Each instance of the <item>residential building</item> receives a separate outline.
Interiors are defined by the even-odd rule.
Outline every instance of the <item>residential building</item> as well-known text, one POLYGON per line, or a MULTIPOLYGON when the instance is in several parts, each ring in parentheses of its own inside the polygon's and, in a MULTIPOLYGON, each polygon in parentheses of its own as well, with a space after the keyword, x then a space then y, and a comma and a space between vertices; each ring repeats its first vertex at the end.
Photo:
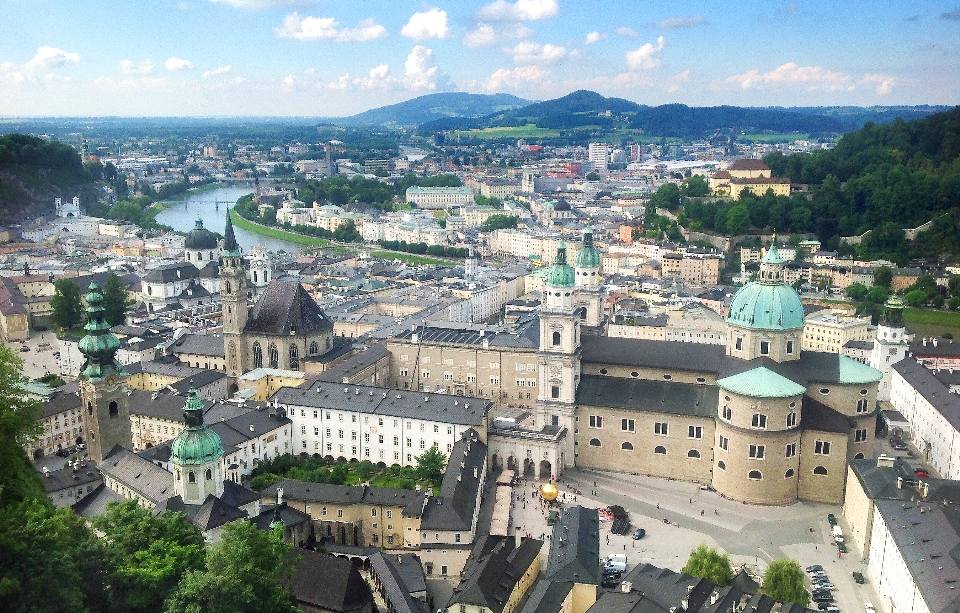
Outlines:
POLYGON ((492 613, 514 613, 540 574, 542 541, 525 537, 516 544, 514 538, 487 536, 477 543, 463 572, 462 579, 443 609, 448 613, 481 613, 486 610, 492 613))
POLYGON ((806 350, 830 353, 841 353, 845 344, 851 341, 859 341, 864 342, 873 339, 875 335, 870 325, 870 317, 862 317, 850 316, 844 312, 824 310, 808 315, 805 320, 802 339, 802 349, 806 350))
POLYGON ((468 187, 423 187, 415 186, 406 189, 406 202, 416 204, 418 208, 430 210, 442 210, 474 203, 474 192, 468 187))

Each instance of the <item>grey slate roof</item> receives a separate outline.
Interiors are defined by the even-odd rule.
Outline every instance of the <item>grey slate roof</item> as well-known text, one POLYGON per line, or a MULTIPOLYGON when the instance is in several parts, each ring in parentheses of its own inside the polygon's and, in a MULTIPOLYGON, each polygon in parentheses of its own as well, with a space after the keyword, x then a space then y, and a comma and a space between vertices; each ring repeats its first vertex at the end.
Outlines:
POLYGON ((451 596, 447 604, 448 608, 456 604, 469 604, 488 608, 494 613, 501 613, 510 595, 523 574, 538 555, 542 546, 542 541, 525 537, 518 546, 514 547, 515 539, 508 537, 483 537, 471 553, 463 572, 463 578, 451 596), (495 543, 490 549, 489 542, 495 543))
POLYGON ((370 588, 363 579, 355 566, 347 559, 303 549, 299 549, 292 555, 296 560, 294 573, 290 580, 290 588, 298 602, 303 604, 311 610, 322 610, 338 612, 354 611, 368 605, 373 598, 370 588))
POLYGON ((480 425, 492 406, 490 401, 479 398, 467 398, 444 394, 358 385, 349 385, 316 381, 307 388, 281 388, 270 399, 285 406, 331 409, 414 419, 420 419, 473 426, 480 425))
POLYGON ((573 583, 557 581, 540 580, 529 593, 519 613, 556 613, 562 610, 562 606, 573 587, 573 583))
POLYGON ((574 505, 562 510, 559 523, 554 523, 549 557, 544 578, 555 581, 600 585, 599 518, 597 510, 574 505))
POLYGON ((801 402, 801 418, 800 423, 805 430, 812 430, 838 433, 847 435, 857 422, 853 419, 840 413, 808 395, 804 395, 801 402))
POLYGON ((357 373, 362 371, 378 361, 389 356, 389 352, 386 350, 385 343, 379 342, 330 367, 319 376, 317 380, 337 383, 341 383, 344 379, 352 376, 357 373))
MULTIPOLYGON (((280 514, 280 519, 284 526, 288 528, 310 522, 311 520, 310 516, 284 503, 281 505, 280 514)), ((271 524, 275 518, 274 505, 262 505, 260 514, 254 517, 250 521, 260 529, 266 531, 271 531, 271 524)))
POLYGON ((72 506, 73 510, 80 516, 90 520, 97 516, 102 515, 106 512, 107 506, 110 502, 125 500, 101 482, 90 494, 89 494, 72 506))
POLYGON ((151 283, 171 283, 179 280, 195 278, 199 276, 199 269, 191 263, 187 262, 178 262, 176 263, 166 264, 150 270, 144 276, 141 281, 151 283))
POLYGON ((117 445, 103 460, 98 467, 105 477, 109 476, 145 498, 156 505, 174 494, 173 475, 169 472, 132 452, 117 445))
POLYGON ((899 374, 956 429, 960 431, 960 396, 950 393, 948 387, 943 383, 928 369, 911 358, 907 358, 893 365, 893 369, 899 374))
POLYGON ((289 479, 285 479, 263 490, 260 495, 264 499, 276 499, 277 489, 282 488, 284 499, 292 501, 315 502, 322 502, 330 504, 366 504, 399 507, 403 507, 403 515, 417 517, 421 515, 424 497, 422 493, 410 490, 369 486, 351 486, 306 482, 289 479))
POLYGON ((425 531, 471 531, 473 527, 473 520, 478 502, 478 494, 483 485, 483 480, 487 455, 487 446, 478 440, 474 431, 470 428, 454 446, 450 454, 444 476, 441 484, 439 496, 430 498, 423 510, 420 528, 425 531))
POLYGON ((936 339, 936 344, 930 340, 925 343, 921 340, 910 342, 909 349, 910 353, 915 356, 926 357, 960 357, 960 343, 953 342, 953 339, 936 339))
POLYGON ((222 526, 233 521, 245 518, 246 514, 235 506, 228 503, 222 499, 210 494, 203 503, 199 505, 185 504, 180 496, 174 496, 161 501, 154 509, 154 513, 158 514, 167 511, 184 513, 191 522, 205 532, 222 526))
POLYGON ((380 587, 386 598, 392 613, 427 613, 426 604, 414 598, 412 594, 426 591, 425 575, 419 557, 414 554, 386 554, 382 552, 378 552, 369 557, 372 574, 378 578, 380 587))
POLYGON ((214 357, 225 357, 224 341, 223 337, 219 335, 191 334, 186 334, 171 345, 169 349, 173 354, 181 354, 202 355, 214 357))
POLYGON ((42 480, 44 484, 45 490, 48 494, 68 488, 95 482, 102 481, 102 476, 98 470, 96 464, 91 461, 87 461, 75 470, 66 465, 64 468, 42 475, 42 480))
POLYGON ((73 381, 55 389, 50 395, 41 401, 39 419, 43 419, 67 411, 81 408, 81 400, 79 394, 79 381, 73 381))
POLYGON ((215 383, 220 380, 226 378, 226 373, 211 369, 204 369, 199 372, 170 385, 175 392, 185 397, 191 388, 199 389, 215 383))
POLYGON ((513 327, 493 326, 475 326, 453 325, 448 327, 436 325, 428 326, 416 326, 415 330, 407 329, 398 333, 395 338, 411 341, 415 333, 421 342, 429 344, 481 345, 486 341, 490 346, 535 349, 539 348, 539 318, 532 314, 524 314, 513 327))
POLYGON ((682 370, 696 372, 720 372, 726 359, 724 346, 689 343, 594 336, 585 336, 581 338, 582 357, 583 363, 608 364, 630 366, 661 368, 670 371, 682 370))
POLYGON ((293 331, 300 335, 332 330, 333 324, 299 282, 274 279, 266 288, 250 312, 244 331, 249 333, 289 335, 293 331))
POLYGON ((592 375, 583 375, 577 390, 576 401, 579 406, 596 406, 709 417, 716 416, 719 399, 719 390, 718 386, 639 379, 626 379, 592 375))

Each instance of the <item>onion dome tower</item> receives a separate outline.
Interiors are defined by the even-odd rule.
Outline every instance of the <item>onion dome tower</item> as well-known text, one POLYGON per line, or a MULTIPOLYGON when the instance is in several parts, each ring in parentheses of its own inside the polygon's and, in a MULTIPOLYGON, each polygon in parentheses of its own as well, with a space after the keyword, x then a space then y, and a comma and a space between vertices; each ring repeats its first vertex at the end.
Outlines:
POLYGON ((240 248, 236 240, 229 210, 227 211, 222 258, 221 277, 221 296, 223 329, 225 356, 228 377, 235 379, 245 372, 245 346, 241 335, 248 319, 248 309, 246 291, 246 278, 240 248))
POLYGON ((805 316, 802 302, 796 290, 784 282, 783 274, 784 264, 777 251, 775 240, 761 261, 758 279, 740 288, 733 298, 726 321, 728 330, 727 355, 738 358, 748 360, 758 357, 768 357, 778 362, 800 360, 800 341, 805 323, 805 316))
POLYGON ((174 473, 174 487, 175 495, 179 495, 185 504, 202 504, 209 495, 222 496, 224 489, 222 462, 224 451, 219 435, 203 423, 204 401, 198 397, 195 389, 190 388, 184 408, 184 419, 186 426, 172 442, 170 460, 174 473))
POLYGON ((583 244, 576 254, 575 265, 575 276, 578 293, 578 304, 585 309, 583 324, 583 330, 585 334, 596 335, 602 335, 601 295, 600 280, 601 258, 598 250, 593 244, 593 229, 588 225, 583 231, 583 244))
POLYGON ((85 325, 86 335, 80 340, 78 347, 84 358, 79 374, 81 397, 86 417, 88 457, 98 463, 117 445, 132 448, 132 437, 128 401, 129 393, 124 379, 126 374, 115 355, 121 343, 110 331, 110 327, 104 318, 103 298, 96 283, 91 283, 85 296, 87 321, 85 325))
POLYGON ((893 294, 885 303, 882 317, 879 323, 870 358, 869 365, 882 373, 882 378, 878 386, 877 399, 881 401, 890 401, 891 374, 892 366, 906 357, 909 347, 906 336, 906 330, 903 321, 904 301, 899 297, 893 294))
POLYGON ((198 217, 195 223, 195 228, 189 232, 185 240, 185 254, 186 260, 201 268, 211 261, 217 260, 217 252, 219 247, 217 236, 211 231, 204 228, 202 219, 198 217))

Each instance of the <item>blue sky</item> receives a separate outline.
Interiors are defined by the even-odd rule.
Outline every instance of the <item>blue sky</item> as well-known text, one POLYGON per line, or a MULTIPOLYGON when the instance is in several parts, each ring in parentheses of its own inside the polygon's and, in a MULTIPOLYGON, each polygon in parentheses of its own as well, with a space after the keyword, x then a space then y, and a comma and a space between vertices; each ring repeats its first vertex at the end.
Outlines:
POLYGON ((551 99, 582 88, 651 105, 678 102, 696 106, 729 105, 766 106, 960 104, 960 0, 930 1, 789 0, 785 2, 742 1, 572 0, 411 1, 401 0, 0 0, 0 116, 96 115, 157 116, 283 115, 342 116, 436 92, 509 93, 529 99, 551 99))

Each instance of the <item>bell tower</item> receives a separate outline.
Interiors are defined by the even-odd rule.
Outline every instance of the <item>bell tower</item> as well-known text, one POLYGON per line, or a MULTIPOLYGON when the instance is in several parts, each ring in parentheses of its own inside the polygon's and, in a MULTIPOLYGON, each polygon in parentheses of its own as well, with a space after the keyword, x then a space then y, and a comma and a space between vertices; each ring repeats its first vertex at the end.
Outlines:
POLYGON ((234 379, 246 372, 246 353, 242 337, 242 333, 247 321, 248 311, 246 292, 246 280, 240 248, 236 240, 230 215, 228 209, 226 221, 222 254, 221 281, 221 295, 223 330, 227 376, 234 379))
POLYGON ((575 262, 575 275, 578 298, 578 303, 584 310, 583 333, 590 335, 603 335, 603 318, 602 318, 600 277, 601 259, 599 252, 593 242, 593 229, 588 225, 584 230, 582 248, 577 252, 575 262))
POLYGON ((96 283, 91 283, 85 296, 87 322, 85 326, 86 334, 77 345, 84 358, 79 375, 82 408, 86 421, 89 458, 98 463, 117 445, 132 449, 132 436, 129 406, 129 389, 125 381, 126 374, 115 356, 121 342, 109 331, 110 326, 104 318, 103 298, 96 283))
POLYGON ((906 330, 903 321, 904 303, 900 297, 893 295, 886 301, 882 317, 877 329, 877 333, 869 360, 869 365, 884 374, 878 385, 877 399, 883 401, 890 401, 891 374, 892 366, 906 357, 909 347, 906 336, 906 330))

